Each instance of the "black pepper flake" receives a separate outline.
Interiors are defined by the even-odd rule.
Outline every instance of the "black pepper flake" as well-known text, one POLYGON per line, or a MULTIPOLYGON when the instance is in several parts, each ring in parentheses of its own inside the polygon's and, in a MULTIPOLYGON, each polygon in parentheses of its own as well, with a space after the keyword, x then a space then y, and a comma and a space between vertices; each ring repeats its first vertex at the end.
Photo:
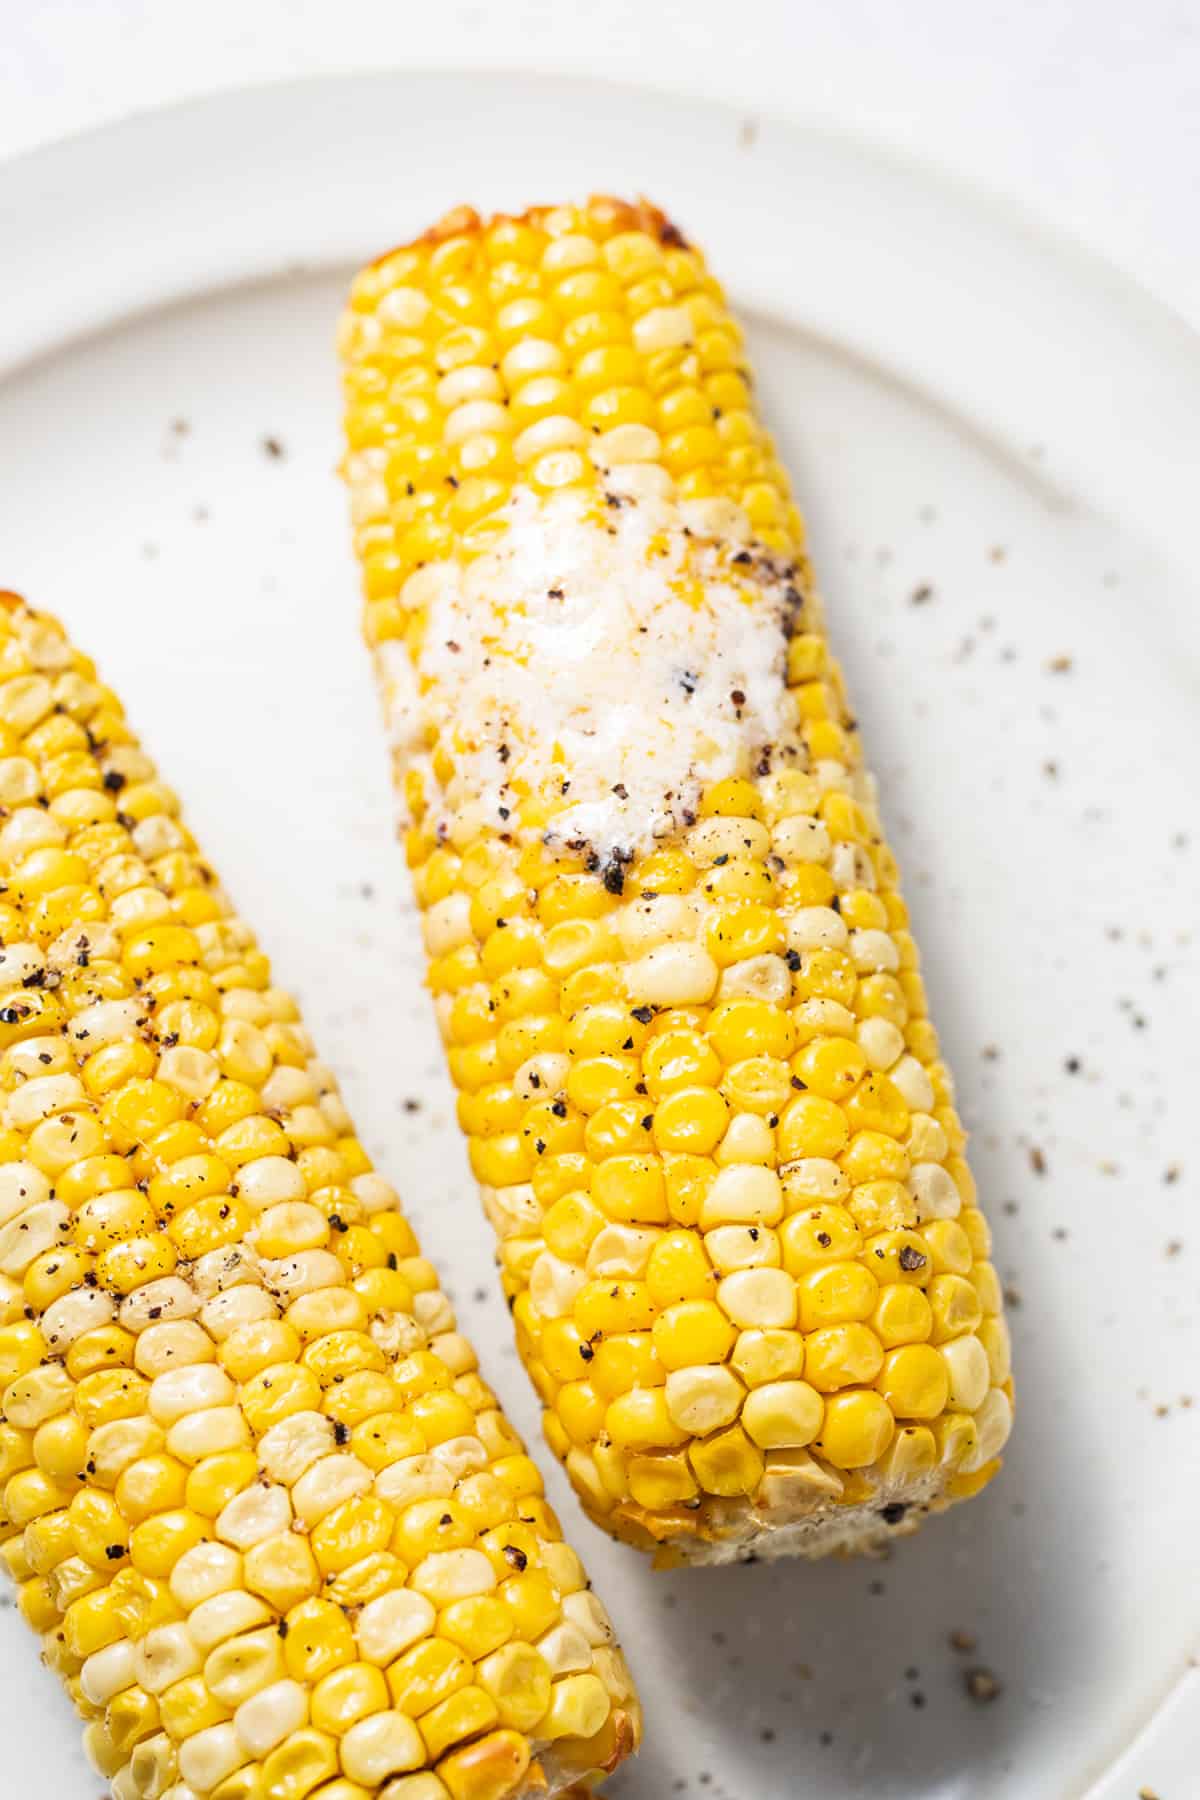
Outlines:
POLYGON ((114 1543, 106 1546, 105 1553, 106 1559, 110 1561, 115 1561, 124 1558, 127 1553, 125 1546, 119 1543, 114 1543))
POLYGON ((802 959, 801 955, 798 951, 791 949, 786 952, 785 957, 786 964, 790 971, 794 973, 799 972, 802 966, 802 959))
POLYGON ((582 1360, 589 1362, 594 1359, 595 1352, 590 1342, 584 1342, 579 1345, 579 1354, 582 1360))
POLYGON ((563 1118, 567 1117, 567 1107, 565 1102, 560 1099, 556 1099, 551 1106, 551 1111, 556 1117, 563 1118))
POLYGON ((746 566, 752 564, 753 560, 752 554, 748 551, 743 549, 739 551, 733 556, 732 561, 735 565, 746 566))
POLYGON ((340 1446, 348 1442, 350 1437, 350 1427, 342 1421, 335 1421, 333 1427, 334 1442, 340 1446))
POLYGON ((277 460, 282 459, 285 454, 285 448, 281 441, 273 436, 265 436, 262 441, 262 447, 265 453, 269 458, 277 460))
POLYGON ((509 1544, 504 1546, 503 1553, 505 1560, 519 1573, 524 1572, 527 1566, 528 1560, 527 1554, 516 1545, 509 1544))
POLYGON ((649 1131, 653 1124, 653 1114, 648 1114, 643 1117, 641 1121, 642 1129, 649 1131))
POLYGON ((276 1627, 277 1633, 281 1639, 287 1637, 290 1629, 286 1619, 280 1619, 276 1627))
POLYGON ((546 1145, 543 1139, 539 1138, 535 1140, 535 1151, 540 1156, 544 1154, 546 1149, 546 1145))
POLYGON ((439 1522, 440 1526, 445 1527, 453 1524, 453 1515, 447 1512, 441 1515, 439 1522))
POLYGON ((734 688, 730 694, 730 698, 734 706, 740 708, 746 704, 746 694, 741 688, 734 688))
POLYGON ((111 768, 103 775, 103 785, 106 790, 112 793, 120 792, 127 783, 127 778, 117 770, 111 768))
POLYGON ((927 1260, 925 1254, 919 1251, 915 1247, 906 1244, 901 1247, 898 1257, 899 1267, 906 1272, 914 1272, 924 1267, 927 1260))
POLYGON ((827 1232, 823 1230, 817 1232, 816 1237, 818 1243, 824 1248, 828 1248, 832 1242, 832 1236, 827 1232))
POLYGON ((329 1223, 331 1228, 338 1233, 344 1233, 350 1228, 338 1213, 329 1214, 329 1223))
POLYGON ((548 597, 555 600, 560 600, 564 598, 564 590, 560 587, 553 587, 548 590, 548 597))
POLYGON ((895 1525, 903 1519, 908 1509, 908 1504, 901 1502, 892 1502, 885 1505, 881 1510, 880 1515, 886 1524, 895 1525))
POLYGON ((511 749, 506 743, 499 746, 498 755, 499 759, 502 764, 507 764, 511 756, 511 749))
POLYGON ((1081 1059, 1077 1056, 1070 1056, 1065 1059, 1064 1065, 1065 1071, 1069 1074, 1076 1074, 1080 1072, 1082 1066, 1081 1059))
POLYGON ((698 675, 686 670, 681 672, 678 678, 679 684, 688 697, 695 693, 698 683, 698 675))
POLYGON ((614 795, 623 801, 628 799, 628 792, 624 783, 620 782, 613 786, 611 790, 614 795))
POLYGON ((923 583, 914 589, 910 597, 910 604, 919 605, 927 604, 933 597, 933 587, 927 583, 923 583))
POLYGON ((632 1009, 631 1016, 641 1024, 647 1025, 653 1020, 654 1010, 649 1004, 632 1009))

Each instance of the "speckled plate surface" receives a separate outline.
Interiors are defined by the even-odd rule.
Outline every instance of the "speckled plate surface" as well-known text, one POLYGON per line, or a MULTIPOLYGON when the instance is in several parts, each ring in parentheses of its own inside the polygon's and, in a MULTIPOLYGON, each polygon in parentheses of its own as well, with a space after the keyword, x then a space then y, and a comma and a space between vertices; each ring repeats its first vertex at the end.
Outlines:
MULTIPOLYGON (((1187 330, 1121 279, 979 198, 844 139, 608 86, 389 74, 232 95, 61 145, 0 169, 0 580, 61 614, 113 680, 343 1079, 364 1138, 399 1183, 507 1402, 532 1437, 535 1407, 512 1352, 425 996, 365 655, 339 485, 333 327, 347 267, 463 199, 513 206, 594 188, 649 192, 703 242, 747 317, 764 395, 811 522, 816 559, 895 839, 1013 1304, 1019 1410, 1006 1470, 981 1499, 928 1526, 885 1562, 660 1574, 586 1525, 553 1468, 550 1487, 625 1636, 650 1717, 644 1755, 610 1787, 621 1800, 1069 1800, 1193 1800, 1200 1788, 1195 1511, 1200 1465, 1200 1230, 1195 1220, 1200 574, 1194 519, 1200 456, 1200 347, 1187 330)), ((97 1800, 67 1707, 10 1610, 0 1614, 0 1719, 6 1794, 97 1800)))

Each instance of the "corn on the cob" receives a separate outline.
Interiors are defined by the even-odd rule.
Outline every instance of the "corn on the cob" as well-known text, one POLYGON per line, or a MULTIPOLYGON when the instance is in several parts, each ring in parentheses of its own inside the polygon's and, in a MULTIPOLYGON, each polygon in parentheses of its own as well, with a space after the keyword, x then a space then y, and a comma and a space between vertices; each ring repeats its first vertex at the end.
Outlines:
POLYGON ((755 412, 741 335, 700 255, 652 208, 600 200, 484 222, 466 210, 359 274, 342 327, 352 516, 366 593, 366 621, 393 735, 437 1009, 524 1359, 544 1404, 545 1431, 593 1518, 619 1537, 695 1561, 869 1546, 988 1481, 1011 1426, 1009 1346, 995 1270, 901 899, 783 472, 755 412))
POLYGON ((607 1620, 543 1497, 539 1476, 486 1384, 389 1185, 371 1169, 331 1078, 248 928, 235 916, 110 693, 52 620, 0 594, 0 1556, 19 1585, 19 1605, 86 1720, 86 1747, 117 1800, 493 1800, 556 1792, 631 1748, 638 1710, 607 1620))

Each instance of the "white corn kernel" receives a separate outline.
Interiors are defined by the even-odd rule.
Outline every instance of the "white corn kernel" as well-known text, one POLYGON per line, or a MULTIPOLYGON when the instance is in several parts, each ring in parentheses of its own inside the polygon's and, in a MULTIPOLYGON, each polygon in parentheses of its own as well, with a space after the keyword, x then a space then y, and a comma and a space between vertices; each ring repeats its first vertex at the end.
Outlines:
POLYGON ((872 1068, 879 1071, 888 1071, 904 1052, 904 1038, 900 1030, 891 1022, 875 1015, 860 1022, 857 1033, 858 1042, 872 1068))
POLYGON ((725 1165, 742 1163, 764 1165, 775 1160, 775 1140, 773 1130, 766 1120, 753 1113, 741 1112, 730 1119, 716 1152, 716 1162, 725 1165))
POLYGON ((152 1628, 136 1645, 135 1662, 137 1681, 147 1692, 157 1694, 199 1669, 203 1660, 186 1624, 181 1621, 152 1628))
POLYGON ((542 1250, 530 1271, 528 1288, 530 1300, 541 1317, 549 1319, 563 1317, 571 1312, 578 1294, 586 1284, 587 1277, 584 1271, 556 1256, 548 1250, 542 1250))
POLYGON ((1012 1405, 1001 1388, 991 1388, 975 1416, 978 1438, 976 1448, 963 1460, 962 1469, 964 1473, 972 1473, 999 1454, 1010 1435, 1012 1424, 1012 1405))
POLYGON ((169 1370, 216 1362, 216 1353, 210 1337, 201 1325, 191 1320, 176 1320, 149 1326, 138 1338, 135 1346, 134 1363, 138 1371, 152 1381, 169 1370))
POLYGON ((918 1222, 922 1223, 931 1219, 954 1219, 960 1214, 962 1203, 957 1185, 947 1170, 936 1163, 919 1162, 911 1168, 907 1182, 907 1187, 918 1207, 918 1222))
POLYGON ((281 1156, 265 1156, 244 1164, 238 1171, 237 1186, 239 1195, 256 1209, 287 1200, 304 1200, 307 1196, 307 1190, 302 1173, 296 1164, 281 1156))
POLYGON ((223 1369, 212 1363, 199 1363, 188 1367, 171 1369, 153 1379, 147 1398, 147 1409, 156 1422, 165 1428, 181 1418, 209 1407, 228 1406, 236 1399, 236 1386, 223 1369))
POLYGON ((33 1164, 26 1162, 0 1163, 0 1226, 6 1225, 29 1207, 44 1203, 49 1199, 51 1190, 49 1178, 33 1164))
POLYGON ((79 1673, 80 1688, 84 1696, 92 1705, 103 1707, 116 1694, 123 1691, 136 1681, 136 1646, 127 1639, 122 1638, 85 1658, 79 1673))
POLYGON ((592 1664, 592 1649, 588 1638, 578 1624, 565 1619, 537 1639, 536 1649, 549 1666, 552 1676, 559 1677, 578 1671, 590 1669, 592 1664))
POLYGON ((218 1538, 242 1551, 267 1538, 287 1529, 291 1523, 292 1507, 287 1490, 279 1486, 256 1482, 228 1502, 214 1522, 218 1538))
POLYGON ((189 1615, 187 1628, 198 1649, 205 1655, 218 1644, 229 1638, 271 1622, 274 1616, 270 1608, 257 1596, 238 1589, 231 1589, 202 1600, 189 1615))
POLYGON ((475 1549, 464 1548, 432 1553, 424 1558, 411 1573, 410 1584, 414 1591, 426 1595, 439 1609, 454 1600, 490 1592, 497 1586, 497 1577, 490 1561, 483 1552, 475 1549))
POLYGON ((822 948, 841 949, 847 944, 849 934, 845 921, 831 906, 811 906, 797 909, 786 914, 785 929, 789 948, 800 952, 822 948))
MULTIPOLYGON (((781 820, 772 831, 772 850, 786 863, 822 863, 829 859, 831 852, 831 839, 827 828, 821 820, 800 813, 781 820)), ((785 924, 785 929, 790 929, 790 920, 785 924)))
POLYGON ((419 1768, 426 1760, 425 1746, 417 1725, 403 1712, 388 1710, 357 1720, 342 1737, 340 1747, 342 1767, 350 1779, 370 1788, 376 1787, 390 1776, 419 1768))
POLYGON ((69 1226, 71 1213, 60 1201, 49 1201, 43 1204, 29 1207, 0 1230, 0 1272, 14 1278, 21 1276, 40 1255, 58 1245, 69 1226))
POLYGON ((25 1430, 34 1430, 45 1421, 71 1408, 76 1386, 64 1367, 57 1363, 48 1363, 32 1369, 10 1382, 4 1390, 1 1403, 6 1422, 25 1430))
POLYGON ((690 345, 693 340, 694 330, 690 314, 684 305, 655 307, 643 314, 633 322, 633 338, 635 347, 642 356, 661 351, 690 345))
POLYGON ((851 1184, 845 1174, 835 1162, 826 1158, 800 1158, 781 1166, 780 1175, 788 1208, 790 1212, 810 1201, 842 1201, 849 1192, 851 1184))
POLYGON ((703 1240, 705 1251, 710 1261, 719 1274, 725 1275, 744 1268, 780 1266, 782 1260, 780 1243, 777 1233, 769 1228, 755 1225, 726 1225, 705 1232, 703 1240))
POLYGON ((424 1595, 407 1589, 399 1589, 384 1594, 362 1606, 355 1623, 355 1635, 360 1656, 367 1662, 386 1667, 406 1649, 432 1632, 436 1618, 435 1608, 424 1595))
MULTIPOLYGON (((842 842, 833 847, 829 857, 830 873, 838 889, 844 892, 858 888, 863 888, 873 892, 877 884, 874 868, 869 855, 861 846, 842 842)), ((844 772, 839 768, 829 778, 831 786, 835 788, 844 782, 844 772)))
POLYGON ((263 1281, 268 1290, 286 1305, 302 1295, 345 1283, 347 1278, 344 1266, 336 1255, 326 1250, 307 1250, 292 1256, 276 1259, 264 1259, 261 1266, 263 1281))
POLYGON ((897 970, 900 965, 899 953, 891 936, 884 929, 859 929, 849 932, 849 952, 857 970, 861 973, 868 974, 897 970))
POLYGON ((664 1392, 668 1413, 677 1426, 695 1436, 703 1436, 733 1421, 738 1415, 745 1391, 741 1383, 728 1368, 719 1366, 705 1367, 696 1366, 668 1373, 664 1392))
POLYGON ((368 1214, 372 1214, 385 1210, 402 1211, 397 1193, 394 1187, 375 1172, 366 1172, 354 1178, 350 1185, 353 1193, 368 1214))
POLYGON ((296 1517, 310 1528, 342 1503, 370 1489, 374 1480, 373 1472, 355 1456, 348 1453, 327 1455, 308 1468, 291 1489, 291 1498, 296 1517))
POLYGON ((200 1316, 203 1327, 218 1343, 223 1342, 234 1330, 245 1324, 278 1317, 279 1305, 263 1288, 246 1283, 220 1291, 205 1303, 200 1316))
POLYGON ((244 1765, 249 1759, 249 1754, 243 1745, 232 1722, 226 1722, 203 1729, 184 1741, 179 1748, 179 1769, 185 1780, 202 1794, 207 1794, 228 1776, 244 1765))
POLYGON ((4 1105, 4 1121, 11 1129, 28 1132, 44 1119, 67 1110, 91 1111, 85 1092, 78 1078, 73 1073, 38 1077, 27 1081, 7 1096, 4 1105))
POLYGON ((259 1441, 258 1454, 260 1467, 269 1479, 290 1488, 310 1466, 333 1451, 335 1444, 333 1422, 325 1415, 315 1411, 302 1411, 290 1415, 270 1428, 259 1441))
POLYGON ((950 1387, 948 1403, 951 1407, 973 1413, 982 1405, 989 1391, 990 1367, 986 1351, 977 1337, 967 1334, 940 1347, 940 1354, 948 1372, 950 1387))
POLYGON ((241 1704, 234 1715, 233 1724, 242 1745, 254 1758, 262 1758, 286 1738, 303 1727, 307 1722, 309 1705, 307 1690, 297 1681, 286 1679, 267 1686, 241 1704))
POLYGON ((718 990, 718 999, 749 998, 757 999, 776 1006, 785 1006, 791 994, 792 975, 784 957, 771 953, 765 953, 730 965, 723 970, 718 990))
POLYGON ((571 1067, 570 1058, 563 1053, 543 1052, 522 1063, 512 1078, 514 1088, 520 1098, 530 1101, 552 1097, 564 1086, 571 1067))
POLYGON ((214 1596, 238 1588, 242 1580, 242 1559, 238 1553, 224 1544, 204 1540, 185 1552, 176 1563, 169 1580, 170 1591, 178 1604, 188 1611, 214 1596))
POLYGON ((666 1007, 703 1003, 712 997, 718 982, 719 970, 715 961, 698 943, 670 942, 658 945, 625 968, 625 983, 627 995, 633 1004, 666 1007))
POLYGON ((164 1051, 159 1059, 157 1078, 183 1093, 191 1100, 199 1102, 207 1098, 221 1078, 220 1067, 215 1057, 198 1048, 190 1046, 177 1046, 164 1051))
POLYGON ((563 1602, 563 1613, 565 1618, 580 1629, 590 1645, 594 1647, 611 1642, 614 1635, 610 1619, 601 1601, 589 1589, 566 1597, 563 1602))
POLYGON ((119 1310, 119 1323, 129 1331, 139 1332, 158 1322, 193 1318, 200 1311, 200 1301, 192 1284, 177 1276, 167 1276, 144 1284, 125 1299, 119 1310))
POLYGON ((902 1095, 911 1110, 929 1113, 935 1104, 935 1095, 928 1074, 915 1056, 908 1054, 901 1058, 889 1072, 890 1078, 902 1095))
POLYGON ((251 1441, 249 1429, 241 1409, 236 1404, 224 1407, 215 1407, 178 1419, 167 1433, 167 1448, 170 1454, 189 1464, 194 1464, 209 1456, 248 1447, 251 1441))
POLYGON ((144 1003, 135 999, 99 1001, 77 1013, 68 1028, 73 1039, 89 1056, 98 1049, 120 1042, 137 1039, 139 1035, 139 1021, 146 1016, 144 1003))
POLYGON ((45 1309, 39 1326, 51 1353, 64 1354, 76 1340, 87 1332, 109 1323, 116 1317, 117 1305, 113 1297, 102 1289, 82 1287, 62 1296, 45 1309))
POLYGON ((420 1499, 445 1497, 453 1492, 455 1483, 451 1470, 431 1453, 426 1452, 400 1459, 389 1465, 375 1477, 374 1489, 380 1498, 398 1509, 420 1499))
POLYGON ((695 903, 682 895, 651 895, 637 898, 616 915, 617 929, 626 952, 629 957, 648 952, 658 945, 694 937, 698 921, 695 903))
POLYGON ((739 1271, 726 1277, 717 1286, 717 1302, 732 1321, 740 1327, 790 1327, 796 1322, 797 1302, 794 1281, 784 1271, 775 1269, 756 1269, 739 1271))
POLYGON ((754 1164, 734 1164, 720 1169, 702 1201, 699 1221, 701 1229, 705 1231, 722 1224, 754 1224, 772 1226, 782 1218, 784 1209, 780 1179, 774 1170, 754 1164))
POLYGON ((587 1255, 586 1268, 589 1278, 620 1277, 641 1278, 656 1243, 662 1235, 660 1231, 617 1224, 610 1224, 602 1228, 592 1242, 587 1255))

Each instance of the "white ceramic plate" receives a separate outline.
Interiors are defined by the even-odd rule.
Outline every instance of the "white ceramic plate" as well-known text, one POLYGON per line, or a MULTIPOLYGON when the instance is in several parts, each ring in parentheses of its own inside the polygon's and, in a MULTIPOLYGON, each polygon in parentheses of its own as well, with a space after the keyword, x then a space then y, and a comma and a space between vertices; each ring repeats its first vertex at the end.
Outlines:
MULTIPOLYGON (((1014 1286, 1019 1414, 1006 1470, 983 1498, 928 1527, 887 1562, 659 1574, 585 1524, 553 1468, 550 1489, 620 1624, 648 1707, 647 1748, 611 1788, 623 1800, 843 1800, 1132 1800, 1140 1787, 1174 1800, 1200 1792, 1200 1697, 1186 1672, 1197 1621, 1195 1531, 1200 1405, 1195 1164, 1197 973, 1195 956, 1200 348, 1188 331, 1118 277, 970 194, 847 140, 631 90, 508 78, 382 75, 235 94, 63 144, 0 170, 0 580, 61 614, 106 668, 343 1078, 366 1141, 399 1183, 504 1396, 532 1439, 535 1407, 513 1355, 425 998, 357 612, 341 495, 333 327, 348 266, 464 200, 509 206, 598 190, 651 193, 703 241, 747 317, 766 399, 811 521, 816 557, 903 864, 941 1028, 957 1071, 1005 1279, 1014 1286), (989 1705, 968 1697, 967 1669, 990 1669, 1004 1689, 989 1705)), ((96 1800, 67 1708, 11 1613, 0 1622, 0 1718, 10 1793, 96 1800)))

